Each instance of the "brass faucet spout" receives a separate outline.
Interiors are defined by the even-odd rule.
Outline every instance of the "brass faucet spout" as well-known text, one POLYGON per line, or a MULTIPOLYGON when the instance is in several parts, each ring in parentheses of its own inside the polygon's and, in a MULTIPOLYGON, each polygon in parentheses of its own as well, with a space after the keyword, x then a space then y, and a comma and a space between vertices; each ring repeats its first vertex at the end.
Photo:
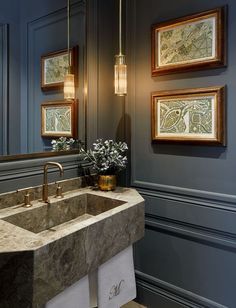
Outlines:
POLYGON ((58 167, 58 168, 60 172, 60 177, 62 177, 64 173, 64 172, 63 168, 61 164, 56 162, 47 162, 44 166, 44 180, 42 194, 42 198, 45 203, 48 203, 48 172, 48 168, 49 166, 58 167))

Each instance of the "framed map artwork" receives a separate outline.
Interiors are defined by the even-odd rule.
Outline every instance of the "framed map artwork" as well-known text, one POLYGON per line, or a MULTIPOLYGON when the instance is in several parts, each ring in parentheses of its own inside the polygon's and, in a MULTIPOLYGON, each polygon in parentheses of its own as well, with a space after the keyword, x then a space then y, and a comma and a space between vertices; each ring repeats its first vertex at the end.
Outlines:
POLYGON ((220 145, 225 145, 225 93, 225 87, 212 87, 210 88, 189 89, 172 91, 161 91, 152 93, 151 99, 152 129, 152 140, 160 142, 176 142, 197 144, 220 145))
POLYGON ((172 73, 188 71, 224 66, 226 65, 225 39, 226 10, 225 6, 216 9, 184 17, 174 20, 153 25, 152 28, 152 76, 162 75, 172 73))
POLYGON ((41 133, 43 137, 70 137, 77 138, 77 101, 70 102, 58 101, 53 102, 46 102, 41 105, 41 133))
MULTIPOLYGON (((63 88, 64 80, 65 75, 68 73, 69 63, 68 50, 63 50, 61 51, 55 52, 45 55, 41 57, 41 86, 42 90, 58 90, 63 88)), ((70 49, 71 65, 71 72, 75 74, 75 78, 77 78, 78 54, 78 46, 77 46, 70 49)))

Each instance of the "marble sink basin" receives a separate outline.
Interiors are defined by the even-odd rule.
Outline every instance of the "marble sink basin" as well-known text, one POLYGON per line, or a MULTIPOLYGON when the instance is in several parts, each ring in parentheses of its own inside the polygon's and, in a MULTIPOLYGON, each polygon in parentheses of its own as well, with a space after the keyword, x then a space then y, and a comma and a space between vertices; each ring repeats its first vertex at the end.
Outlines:
POLYGON ((24 208, 20 203, 5 207, 5 203, 10 204, 10 200, 15 200, 11 195, 7 194, 7 202, 0 194, 0 207, 2 201, 2 209, 0 209, 0 270, 1 274, 0 293, 0 307, 23 308, 43 308, 47 302, 86 275, 94 271, 102 264, 130 245, 141 239, 144 235, 144 200, 136 190, 128 188, 118 188, 113 192, 94 191, 89 188, 82 188, 65 192, 63 200, 51 197, 49 205, 36 199, 31 208, 24 208))
POLYGON ((87 194, 78 195, 73 197, 66 197, 62 199, 55 199, 51 200, 49 204, 41 204, 40 206, 31 208, 27 211, 18 213, 7 217, 3 219, 8 222, 22 228, 35 233, 39 233, 46 230, 57 231, 59 228, 54 228, 60 225, 60 229, 61 230, 63 226, 61 226, 63 224, 65 228, 73 219, 73 223, 81 222, 105 212, 115 208, 125 203, 124 201, 116 200, 111 198, 107 198, 102 196, 98 196, 87 193, 87 194))

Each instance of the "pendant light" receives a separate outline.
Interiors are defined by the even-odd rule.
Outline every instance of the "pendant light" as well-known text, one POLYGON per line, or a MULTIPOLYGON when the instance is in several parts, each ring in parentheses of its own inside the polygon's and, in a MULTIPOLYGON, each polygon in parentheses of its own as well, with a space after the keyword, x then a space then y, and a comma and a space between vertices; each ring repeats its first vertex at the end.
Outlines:
POLYGON ((64 99, 67 100, 74 100, 75 98, 75 89, 74 74, 72 74, 71 69, 71 64, 70 45, 70 0, 68 0, 67 3, 67 42, 68 60, 68 72, 65 77, 64 80, 64 99))
POLYGON ((115 94, 119 96, 125 96, 127 93, 127 66, 125 60, 125 55, 122 54, 122 0, 119 0, 119 54, 115 56, 114 76, 115 90, 115 94))

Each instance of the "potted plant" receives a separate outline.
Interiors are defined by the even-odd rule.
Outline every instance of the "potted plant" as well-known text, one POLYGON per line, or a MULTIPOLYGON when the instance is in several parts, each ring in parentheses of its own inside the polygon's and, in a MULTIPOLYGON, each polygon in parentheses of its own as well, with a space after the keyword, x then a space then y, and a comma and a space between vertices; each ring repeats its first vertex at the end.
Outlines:
POLYGON ((85 159, 93 164, 93 168, 94 168, 98 175, 98 185, 100 189, 105 191, 114 190, 116 187, 116 177, 117 173, 126 168, 127 160, 125 153, 128 149, 127 143, 123 142, 115 142, 112 140, 107 140, 103 141, 102 139, 98 139, 93 145, 93 149, 87 151, 81 150, 85 155, 85 159))
POLYGON ((64 151, 71 150, 72 147, 75 142, 76 141, 72 138, 61 137, 56 140, 52 140, 51 143, 53 152, 54 151, 64 151))

